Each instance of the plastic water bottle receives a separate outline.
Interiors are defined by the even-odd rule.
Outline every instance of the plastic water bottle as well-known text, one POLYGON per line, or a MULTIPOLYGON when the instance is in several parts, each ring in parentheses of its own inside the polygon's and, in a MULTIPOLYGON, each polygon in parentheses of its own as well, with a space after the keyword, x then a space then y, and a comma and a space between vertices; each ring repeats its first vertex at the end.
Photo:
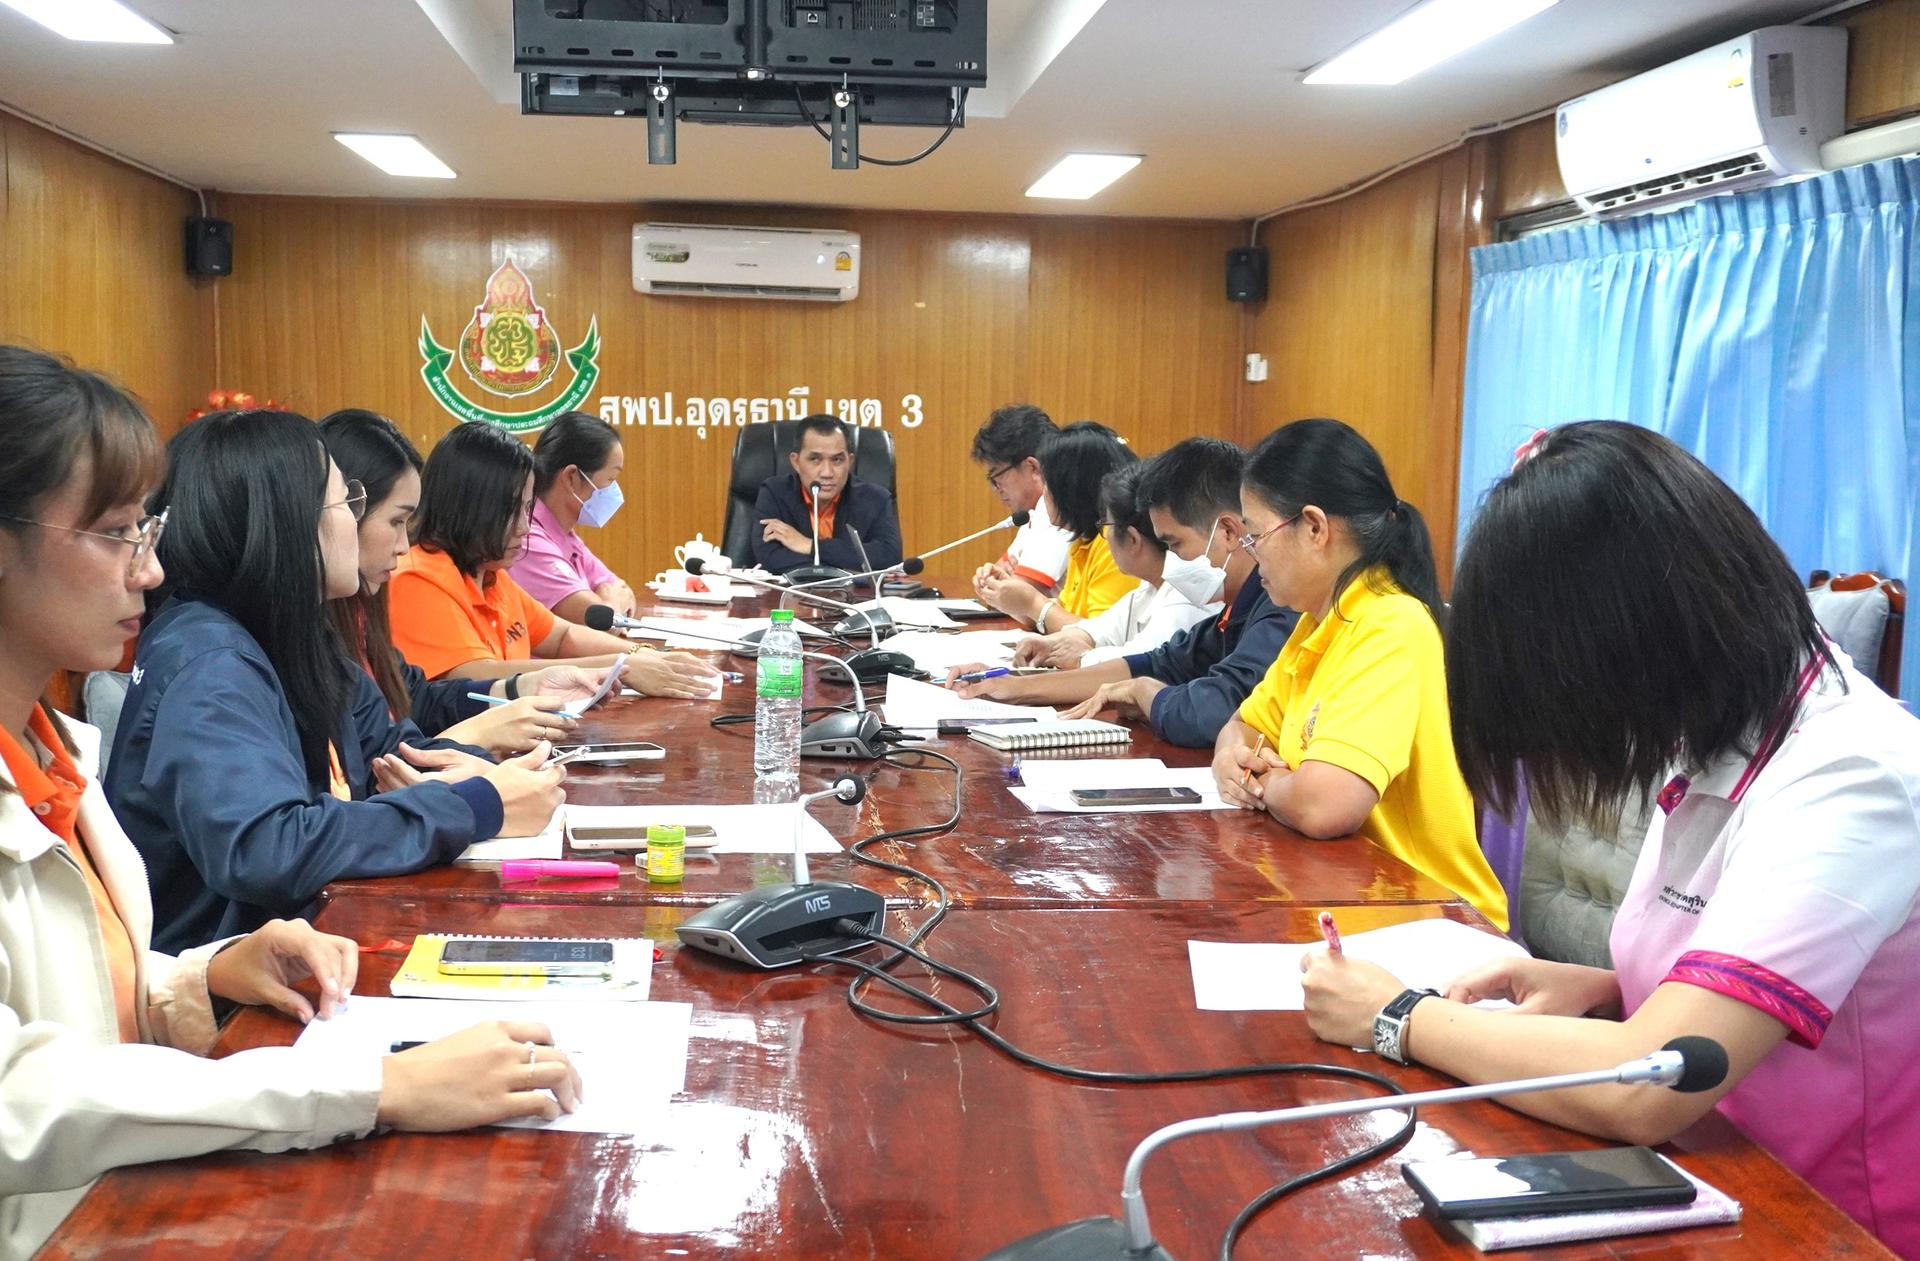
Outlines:
POLYGON ((783 609, 772 612, 772 625, 763 638, 758 655, 754 761, 756 803, 789 802, 797 797, 803 683, 804 679, 801 638, 793 625, 793 611, 783 609))

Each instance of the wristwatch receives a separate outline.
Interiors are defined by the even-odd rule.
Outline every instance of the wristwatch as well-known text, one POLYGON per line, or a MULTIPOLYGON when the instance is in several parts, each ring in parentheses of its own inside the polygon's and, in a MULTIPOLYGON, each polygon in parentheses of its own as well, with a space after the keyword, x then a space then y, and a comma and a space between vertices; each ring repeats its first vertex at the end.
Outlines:
POLYGON ((1376 1054, 1403 1066, 1411 1063, 1404 1053, 1405 1027, 1412 1011, 1423 998, 1440 996, 1438 991, 1430 989, 1406 989, 1392 1000, 1376 1015, 1372 1028, 1372 1042, 1376 1054))

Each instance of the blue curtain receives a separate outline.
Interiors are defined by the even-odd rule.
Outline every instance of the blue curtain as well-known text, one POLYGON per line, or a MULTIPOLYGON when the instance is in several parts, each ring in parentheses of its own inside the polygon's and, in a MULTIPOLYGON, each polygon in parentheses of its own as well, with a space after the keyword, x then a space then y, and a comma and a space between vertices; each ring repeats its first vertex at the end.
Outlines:
MULTIPOLYGON (((1701 458, 1750 502, 1798 570, 1876 571, 1920 583, 1920 250, 1920 159, 1899 159, 1838 171, 1789 186, 1705 200, 1671 213, 1578 227, 1474 250, 1459 501, 1462 534, 1483 494, 1509 466, 1513 449, 1536 429, 1573 419, 1616 418, 1658 430, 1701 458)), ((1920 708, 1920 617, 1910 620, 1903 657, 1903 698, 1920 708)))

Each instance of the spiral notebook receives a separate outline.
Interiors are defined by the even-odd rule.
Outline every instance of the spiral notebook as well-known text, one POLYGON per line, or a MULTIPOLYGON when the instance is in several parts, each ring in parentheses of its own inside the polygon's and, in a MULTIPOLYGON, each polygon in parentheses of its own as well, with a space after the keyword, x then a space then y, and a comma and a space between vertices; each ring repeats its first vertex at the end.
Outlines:
POLYGON ((1132 731, 1127 726, 1091 719, 1050 721, 999 728, 975 728, 968 733, 971 739, 1000 751, 1022 751, 1130 744, 1132 731))

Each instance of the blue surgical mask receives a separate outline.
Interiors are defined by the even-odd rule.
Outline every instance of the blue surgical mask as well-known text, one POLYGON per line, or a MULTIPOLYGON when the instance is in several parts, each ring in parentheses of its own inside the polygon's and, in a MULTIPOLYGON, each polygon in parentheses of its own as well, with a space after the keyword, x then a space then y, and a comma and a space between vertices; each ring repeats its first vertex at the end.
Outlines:
POLYGON ((586 500, 581 500, 580 523, 595 528, 604 527, 612 518, 624 502, 623 492, 617 480, 603 487, 598 487, 586 500))

